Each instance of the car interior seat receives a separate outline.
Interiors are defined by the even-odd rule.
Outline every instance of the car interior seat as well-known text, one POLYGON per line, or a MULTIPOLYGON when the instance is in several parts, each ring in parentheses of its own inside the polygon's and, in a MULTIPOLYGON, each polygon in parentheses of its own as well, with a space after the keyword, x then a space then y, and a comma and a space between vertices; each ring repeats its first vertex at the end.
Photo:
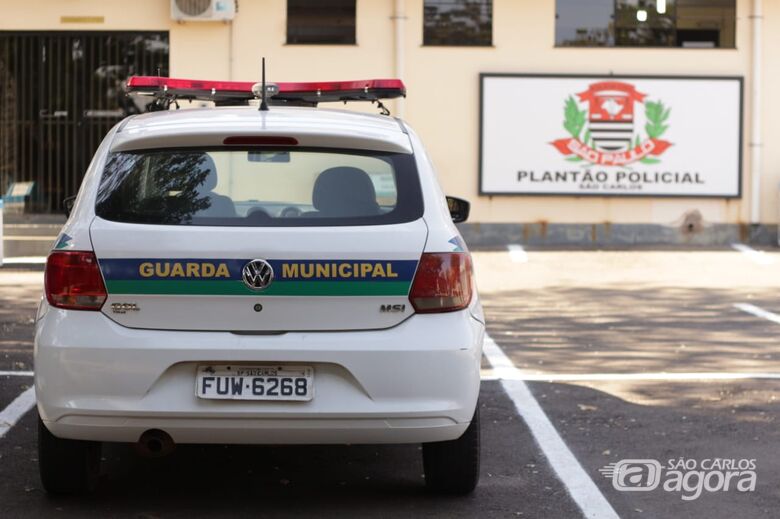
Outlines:
POLYGON ((342 166, 330 168, 321 172, 314 183, 312 197, 312 202, 316 211, 304 213, 303 216, 342 217, 354 217, 379 215, 381 211, 376 199, 376 194, 374 186, 368 174, 360 168, 342 166))
POLYGON ((199 166, 208 172, 207 173, 200 185, 196 188, 199 198, 206 198, 210 202, 208 206, 198 211, 196 216, 201 217, 223 218, 226 217, 236 217, 235 205, 230 197, 213 192, 218 182, 218 176, 216 166, 212 158, 204 152, 199 166))

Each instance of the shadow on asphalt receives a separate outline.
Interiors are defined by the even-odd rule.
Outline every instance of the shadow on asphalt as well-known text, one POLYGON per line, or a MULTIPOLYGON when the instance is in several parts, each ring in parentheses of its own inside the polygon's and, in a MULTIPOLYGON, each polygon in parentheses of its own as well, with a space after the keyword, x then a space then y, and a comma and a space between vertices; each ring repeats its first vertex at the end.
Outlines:
POLYGON ((574 288, 558 287, 491 294, 483 297, 489 332, 519 369, 557 373, 652 372, 668 371, 703 372, 731 371, 780 372, 780 351, 777 347, 777 324, 749 315, 734 308, 733 303, 749 302, 770 310, 780 309, 776 292, 769 290, 736 290, 674 287, 646 288, 628 286, 624 288, 574 288))
POLYGON ((553 473, 498 381, 483 382, 481 395, 482 435, 481 483, 473 495, 464 497, 436 496, 425 491, 420 445, 346 446, 179 446, 171 456, 155 460, 138 457, 131 446, 114 444, 104 447, 104 473, 97 492, 86 496, 50 498, 42 491, 37 475, 35 413, 31 411, 0 443, 0 517, 4 508, 9 517, 47 517, 55 512, 68 517, 249 517, 263 516, 328 517, 579 517, 578 509, 553 473))
MULTIPOLYGON (((776 447, 780 439, 776 418, 780 411, 780 381, 747 380, 734 382, 631 382, 578 384, 532 382, 529 387, 572 452, 621 517, 660 517, 755 518, 776 516, 780 501, 777 491, 777 475, 780 471, 780 459, 776 447), (663 482, 653 491, 618 491, 598 470, 606 465, 627 459, 656 459, 665 467, 669 460, 702 460, 720 458, 729 460, 752 459, 756 462, 757 484, 754 492, 737 492, 733 484, 730 490, 703 491, 697 499, 683 500, 682 495, 692 496, 694 492, 664 491, 663 482), (642 395, 661 400, 664 404, 638 404, 620 397, 625 394, 642 395)), ((697 482, 691 478, 690 486, 697 482)))

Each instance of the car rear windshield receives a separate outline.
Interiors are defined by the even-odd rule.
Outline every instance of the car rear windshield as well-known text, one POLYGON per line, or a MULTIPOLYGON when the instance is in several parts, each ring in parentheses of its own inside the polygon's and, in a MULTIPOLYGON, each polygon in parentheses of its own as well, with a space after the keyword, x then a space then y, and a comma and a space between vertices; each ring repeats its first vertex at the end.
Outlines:
POLYGON ((299 226, 378 225, 412 221, 422 216, 423 205, 414 157, 408 154, 316 149, 295 150, 221 149, 204 150, 179 149, 175 150, 150 150, 114 153, 109 155, 101 180, 96 203, 96 215, 117 222, 175 225, 254 226, 299 226))

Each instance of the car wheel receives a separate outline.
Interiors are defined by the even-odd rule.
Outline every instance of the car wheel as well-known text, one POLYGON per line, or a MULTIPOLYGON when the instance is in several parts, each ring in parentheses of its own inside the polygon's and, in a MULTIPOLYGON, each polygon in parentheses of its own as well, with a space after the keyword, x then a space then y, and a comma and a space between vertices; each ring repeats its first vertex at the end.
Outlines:
POLYGON ((99 475, 101 451, 101 444, 97 442, 63 439, 55 437, 46 427, 39 416, 38 421, 38 460, 40 477, 44 488, 48 493, 59 494, 88 492, 96 487, 99 475))
POLYGON ((468 494, 474 490, 479 480, 480 456, 480 430, 479 405, 477 405, 473 418, 469 426, 460 438, 449 441, 423 444, 423 461, 426 485, 430 489, 436 492, 450 494, 468 494))

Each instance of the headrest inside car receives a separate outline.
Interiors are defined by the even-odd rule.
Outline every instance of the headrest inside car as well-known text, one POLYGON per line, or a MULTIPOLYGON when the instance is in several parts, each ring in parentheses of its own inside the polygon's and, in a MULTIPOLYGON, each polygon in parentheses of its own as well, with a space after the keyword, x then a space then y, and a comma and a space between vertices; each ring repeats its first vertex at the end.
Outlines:
POLYGON ((359 168, 351 167, 334 167, 323 171, 316 180, 313 189, 312 200, 314 208, 325 216, 334 217, 349 217, 367 215, 377 215, 380 211, 376 198, 375 188, 368 174, 359 168))

